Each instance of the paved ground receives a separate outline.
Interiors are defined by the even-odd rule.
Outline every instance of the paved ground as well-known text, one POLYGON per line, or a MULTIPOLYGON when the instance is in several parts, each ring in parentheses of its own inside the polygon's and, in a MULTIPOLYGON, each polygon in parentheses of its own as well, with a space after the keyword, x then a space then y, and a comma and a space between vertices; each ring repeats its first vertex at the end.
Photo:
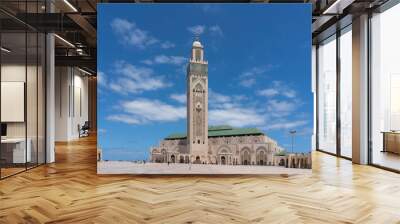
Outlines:
POLYGON ((307 174, 311 174, 311 169, 301 169, 287 168, 275 166, 256 166, 234 165, 236 166, 228 165, 215 165, 193 164, 183 164, 177 163, 173 164, 159 163, 150 163, 142 164, 126 161, 102 161, 98 162, 97 169, 99 174, 202 174, 206 175, 215 174, 246 174, 269 175, 276 175, 307 174))

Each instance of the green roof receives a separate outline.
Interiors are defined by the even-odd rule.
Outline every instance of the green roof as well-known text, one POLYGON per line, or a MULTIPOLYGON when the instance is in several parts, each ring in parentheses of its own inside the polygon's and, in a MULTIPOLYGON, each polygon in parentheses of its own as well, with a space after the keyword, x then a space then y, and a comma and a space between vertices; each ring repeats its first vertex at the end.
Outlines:
POLYGON ((173 134, 172 134, 166 137, 165 139, 182 139, 186 138, 186 133, 175 133, 173 134))
MULTIPOLYGON (((208 137, 212 138, 213 137, 233 136, 254 135, 264 135, 264 133, 260 130, 256 128, 234 128, 230 126, 226 125, 222 125, 220 126, 210 126, 208 132, 208 137)), ((166 140, 181 139, 185 139, 186 137, 186 133, 176 133, 170 135, 165 138, 166 140)))
POLYGON ((230 130, 234 128, 228 125, 219 125, 217 126, 209 126, 208 129, 210 131, 227 130, 230 130))

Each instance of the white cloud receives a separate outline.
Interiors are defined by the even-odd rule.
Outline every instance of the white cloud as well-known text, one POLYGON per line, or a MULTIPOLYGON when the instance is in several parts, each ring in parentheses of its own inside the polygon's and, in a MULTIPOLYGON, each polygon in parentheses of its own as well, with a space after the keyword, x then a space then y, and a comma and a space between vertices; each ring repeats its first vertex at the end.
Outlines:
POLYGON ((125 44, 131 45, 143 49, 148 46, 157 44, 159 46, 163 49, 167 49, 174 48, 175 44, 170 41, 161 41, 155 37, 151 35, 148 31, 141 29, 137 26, 135 22, 129 21, 125 19, 116 18, 111 21, 111 26, 114 32, 121 38, 120 41, 125 44))
POLYGON ((283 121, 271 124, 266 127, 267 130, 271 130, 288 129, 292 129, 303 126, 309 123, 308 122, 307 120, 306 120, 288 121, 285 120, 283 121))
POLYGON ((208 99, 210 104, 213 104, 226 103, 231 101, 231 98, 228 96, 215 92, 210 88, 209 87, 208 99))
POLYGON ((210 33, 218 36, 223 36, 223 32, 220 26, 218 25, 214 25, 210 27, 209 28, 210 33))
POLYGON ((239 76, 243 78, 249 77, 252 77, 263 73, 267 70, 266 69, 262 67, 254 67, 244 72, 239 76))
POLYGON ((213 109, 209 110, 209 123, 212 125, 226 124, 237 127, 251 126, 255 126, 262 125, 265 123, 265 119, 262 115, 258 114, 255 110, 251 109, 239 108, 228 108, 226 109, 213 109))
POLYGON ((293 98, 296 97, 296 91, 291 89, 286 89, 288 90, 285 90, 282 94, 287 97, 289 98, 293 98))
POLYGON ((252 78, 248 79, 244 79, 240 81, 240 85, 244 86, 245 87, 249 87, 253 86, 256 82, 256 79, 252 78))
POLYGON ((133 115, 142 122, 153 121, 159 121, 163 122, 168 121, 175 121, 186 118, 186 106, 175 106, 167 104, 157 100, 143 99, 139 99, 135 100, 122 102, 120 106, 124 112, 133 115))
POLYGON ((264 96, 270 97, 275 96, 279 94, 279 91, 277 89, 271 88, 267 88, 269 89, 266 89, 258 91, 258 94, 264 96))
POLYGON ((243 73, 239 75, 239 84, 245 87, 249 87, 253 86, 256 82, 256 77, 266 72, 267 70, 266 68, 262 67, 255 67, 243 72, 243 73))
POLYGON ((106 86, 107 80, 106 74, 100 71, 97 74, 97 82, 99 86, 106 86))
POLYGON ((165 81, 164 80, 163 76, 155 76, 153 70, 149 68, 138 67, 123 61, 118 61, 115 65, 114 71, 116 76, 109 84, 109 88, 114 91, 125 94, 126 93, 138 93, 143 91, 147 91, 156 90, 162 88, 169 87, 171 84, 165 81))
POLYGON ((271 130, 284 129, 299 128, 307 124, 308 120, 296 120, 292 121, 287 119, 288 116, 293 114, 301 103, 297 100, 290 99, 288 100, 280 100, 270 99, 264 103, 254 101, 250 102, 248 101, 246 96, 240 95, 232 95, 232 96, 221 94, 209 89, 209 121, 210 125, 217 125, 226 124, 238 127, 266 127, 263 129, 271 130))
POLYGON ((206 29, 206 26, 202 25, 194 25, 196 26, 192 26, 187 28, 189 32, 190 32, 194 35, 199 35, 203 34, 206 29))
POLYGON ((136 25, 136 24, 127 20, 119 18, 115 18, 111 23, 111 25, 114 30, 115 31, 119 33, 123 33, 127 31, 129 31, 135 29, 136 25))
POLYGON ((121 122, 121 123, 134 124, 140 124, 141 122, 137 119, 131 116, 131 115, 122 114, 118 114, 116 115, 111 115, 106 117, 107 120, 121 122))
POLYGON ((171 93, 170 98, 175 100, 176 101, 180 103, 186 103, 187 99, 187 98, 186 94, 172 94, 171 93))
POLYGON ((166 41, 161 44, 161 48, 166 49, 174 48, 175 46, 175 44, 169 41, 166 41))
POLYGON ((153 122, 172 122, 187 118, 186 117, 186 106, 183 105, 179 106, 170 105, 160 101, 150 99, 142 98, 140 99, 123 101, 119 103, 117 107, 119 112, 113 115, 108 116, 106 119, 112 121, 130 124, 135 125, 139 124, 143 124, 153 122))
POLYGON ((141 62, 148 65, 159 64, 164 64, 181 65, 187 61, 188 60, 184 57, 180 56, 170 56, 162 55, 158 55, 151 59, 144 60, 141 62))
MULTIPOLYGON (((279 130, 300 128, 308 124, 308 120, 288 120, 285 116, 289 115, 296 110, 298 103, 292 100, 278 100, 272 99, 267 102, 265 108, 260 104, 249 104, 244 95, 237 95, 230 96, 215 92, 209 89, 209 125, 218 125, 225 124, 237 127, 264 127, 265 130, 279 130)), ((142 124, 152 122, 174 122, 182 119, 186 119, 186 94, 172 94, 169 97, 180 104, 176 105, 170 104, 157 100, 143 98, 133 100, 123 101, 118 104, 119 113, 106 117, 109 120, 131 124, 142 124)))
POLYGON ((246 97, 242 95, 229 96, 221 94, 209 89, 209 123, 212 125, 219 125, 226 124, 238 127, 250 126, 263 125, 265 122, 265 116, 254 108, 244 104, 240 101, 246 99, 246 97))
POLYGON ((274 100, 270 100, 266 103, 268 104, 267 109, 268 111, 277 115, 283 116, 289 114, 289 113, 294 111, 297 107, 298 103, 299 102, 282 100, 278 100, 272 99, 274 100))
POLYGON ((151 65, 154 64, 152 60, 148 59, 141 61, 143 63, 147 65, 151 65))
POLYGON ((128 44, 140 48, 144 48, 148 46, 153 45, 159 42, 160 41, 156 38, 152 36, 146 31, 139 28, 137 26, 134 22, 131 22, 125 19, 118 18, 116 18, 111 21, 111 26, 115 33, 120 36, 121 40, 124 44, 128 44))
POLYGON ((240 101, 249 99, 248 98, 248 97, 244 95, 234 95, 233 97, 235 101, 240 101))
POLYGON ((297 94, 297 92, 289 87, 289 86, 284 84, 280 81, 273 81, 271 87, 266 89, 261 90, 257 92, 260 95, 268 97, 272 97, 275 96, 280 95, 284 96, 288 98, 295 98, 297 94))
POLYGON ((179 65, 185 62, 186 60, 186 58, 181 56, 170 56, 160 55, 155 57, 154 61, 157 63, 164 64, 162 63, 171 64, 179 65))
POLYGON ((183 63, 180 67, 176 69, 176 73, 182 74, 186 75, 187 71, 187 64, 185 63, 184 65, 183 63))

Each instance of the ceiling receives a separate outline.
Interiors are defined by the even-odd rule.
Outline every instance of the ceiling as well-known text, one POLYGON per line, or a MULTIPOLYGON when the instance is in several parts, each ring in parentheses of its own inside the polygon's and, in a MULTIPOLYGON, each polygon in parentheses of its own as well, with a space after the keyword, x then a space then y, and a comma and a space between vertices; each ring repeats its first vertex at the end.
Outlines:
POLYGON ((78 66, 92 73, 96 73, 96 67, 97 47, 96 40, 97 18, 96 5, 98 1, 94 0, 33 0, 0 0, 0 24, 2 32, 2 45, 12 49, 7 58, 22 58, 17 56, 27 54, 28 59, 34 52, 36 47, 29 43, 31 37, 30 32, 35 33, 51 32, 56 34, 55 43, 56 65, 71 66, 78 66), (28 39, 27 52, 25 52, 25 31, 28 32, 28 39))
MULTIPOLYGON (((200 2, 195 0, 186 0, 181 1, 175 0, 46 0, 36 0, 32 1, 20 0, 1 0, 0 5, 0 23, 3 32, 17 33, 28 28, 29 30, 43 32, 53 32, 58 35, 55 41, 56 47, 56 65, 62 65, 79 66, 91 71, 96 72, 97 38, 96 34, 97 26, 97 14, 96 7, 97 3, 137 3, 196 2, 200 2)), ((331 27, 335 25, 340 20, 349 15, 355 15, 360 12, 377 7, 388 0, 265 0, 240 0, 235 2, 272 3, 308 3, 312 4, 313 15, 312 20, 312 33, 314 41, 331 27)), ((13 39, 11 33, 5 37, 13 39)), ((221 0, 218 2, 232 2, 234 1, 221 0)), ((204 2, 216 2, 211 0, 201 1, 204 2)), ((15 37, 16 45, 19 39, 15 37)))

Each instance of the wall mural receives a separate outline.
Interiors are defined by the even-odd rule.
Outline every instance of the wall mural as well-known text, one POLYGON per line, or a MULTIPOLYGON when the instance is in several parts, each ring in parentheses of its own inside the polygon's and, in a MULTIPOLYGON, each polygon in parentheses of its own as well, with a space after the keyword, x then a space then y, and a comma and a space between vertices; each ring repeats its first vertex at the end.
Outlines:
POLYGON ((100 4, 98 15, 99 45, 98 60, 98 126, 98 145, 99 151, 98 172, 104 174, 261 174, 285 174, 310 172, 311 164, 312 104, 311 83, 311 48, 310 23, 311 9, 309 5, 236 5, 208 4, 140 5, 100 4), (289 37, 285 31, 290 29, 294 32, 289 37))

